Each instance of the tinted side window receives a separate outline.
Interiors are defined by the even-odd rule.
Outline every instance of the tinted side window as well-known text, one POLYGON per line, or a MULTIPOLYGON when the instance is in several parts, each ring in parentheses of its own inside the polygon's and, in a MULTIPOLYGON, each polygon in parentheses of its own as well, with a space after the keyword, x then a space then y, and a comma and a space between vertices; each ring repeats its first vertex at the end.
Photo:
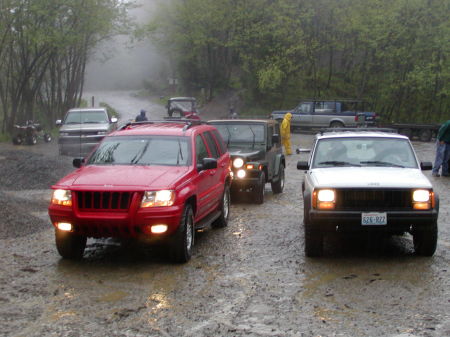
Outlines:
POLYGON ((220 134, 217 130, 214 130, 212 131, 214 135, 216 140, 217 140, 217 143, 219 146, 221 154, 226 153, 227 151, 227 149, 225 143, 224 143, 222 138, 220 134))
POLYGON ((312 111, 312 103, 306 102, 308 103, 302 103, 299 108, 299 113, 310 114, 312 111))
POLYGON ((212 156, 214 158, 219 158, 220 156, 219 151, 217 147, 217 145, 211 133, 209 132, 205 132, 204 135, 209 148, 212 156))
POLYGON ((335 102, 324 102, 324 109, 334 110, 335 108, 335 102))
POLYGON ((197 134, 196 139, 196 162, 197 164, 201 164, 203 159, 208 157, 208 152, 205 144, 201 136, 197 134))
POLYGON ((280 124, 278 123, 274 125, 275 129, 274 133, 278 135, 279 137, 278 136, 279 140, 278 143, 275 145, 280 146, 281 142, 280 131, 280 124))
POLYGON ((319 102, 315 102, 315 113, 318 114, 326 114, 335 112, 335 102, 317 101, 319 102))

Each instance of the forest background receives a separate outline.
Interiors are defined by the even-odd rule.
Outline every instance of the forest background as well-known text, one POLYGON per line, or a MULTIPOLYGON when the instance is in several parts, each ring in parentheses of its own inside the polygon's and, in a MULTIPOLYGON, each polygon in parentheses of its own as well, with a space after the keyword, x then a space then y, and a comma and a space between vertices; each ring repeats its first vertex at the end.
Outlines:
POLYGON ((441 122, 450 118, 450 0, 178 0, 162 1, 152 20, 145 26, 135 27, 129 23, 127 11, 133 2, 116 0, 1 0, 0 7, 0 118, 3 133, 10 131, 13 124, 37 116, 50 124, 68 109, 79 104, 83 89, 86 64, 97 44, 116 34, 129 34, 134 38, 149 39, 158 46, 167 63, 163 81, 148 79, 149 88, 167 87, 167 78, 177 79, 179 93, 203 97, 207 102, 224 92, 236 92, 247 108, 268 113, 273 109, 292 108, 303 98, 350 98, 367 100, 384 121, 441 122))

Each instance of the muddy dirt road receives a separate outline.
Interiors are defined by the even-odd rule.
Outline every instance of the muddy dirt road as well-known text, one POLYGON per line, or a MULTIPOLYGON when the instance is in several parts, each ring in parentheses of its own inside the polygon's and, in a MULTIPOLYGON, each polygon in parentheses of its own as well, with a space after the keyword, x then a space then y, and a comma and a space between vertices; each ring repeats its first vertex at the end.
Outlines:
MULTIPOLYGON (((72 169, 70 158, 58 156, 56 144, 39 144, 35 146, 15 146, 0 143, 0 336, 137 336, 432 336, 450 336, 450 229, 450 178, 430 178, 441 198, 438 248, 433 258, 419 258, 412 254, 412 240, 408 235, 388 240, 368 240, 359 237, 358 242, 338 239, 327 241, 325 258, 305 259, 303 252, 304 240, 300 225, 302 221, 302 203, 300 188, 303 173, 295 168, 299 155, 288 156, 285 193, 273 196, 267 184, 266 202, 260 206, 244 202, 232 205, 230 225, 225 229, 207 230, 197 234, 192 261, 184 265, 171 264, 158 249, 123 245, 111 240, 89 240, 85 258, 78 262, 61 260, 54 245, 54 234, 47 215, 47 205, 50 197, 49 186, 72 169)), ((434 143, 415 143, 414 147, 422 160, 433 160, 434 143)), ((308 148, 312 139, 311 135, 293 134, 293 144, 308 148)), ((142 104, 125 94, 123 100, 136 107, 142 104)), ((146 109, 152 114, 150 102, 146 109)))

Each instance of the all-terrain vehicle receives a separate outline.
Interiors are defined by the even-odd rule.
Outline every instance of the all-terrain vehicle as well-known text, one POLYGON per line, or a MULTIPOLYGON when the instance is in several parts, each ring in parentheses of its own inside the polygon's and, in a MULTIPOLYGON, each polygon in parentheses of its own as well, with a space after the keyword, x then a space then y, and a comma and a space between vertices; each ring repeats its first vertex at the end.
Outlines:
POLYGON ((231 189, 232 195, 250 194, 253 201, 258 204, 264 203, 265 189, 265 185, 270 182, 273 193, 279 193, 283 192, 285 181, 285 170, 286 164, 280 140, 279 123, 274 120, 247 120, 232 119, 228 120, 215 120, 207 122, 216 127, 227 145, 231 158, 232 180, 231 189))
POLYGON ((38 139, 42 139, 46 142, 50 142, 52 140, 52 136, 48 133, 45 132, 39 122, 35 122, 31 120, 27 120, 24 125, 20 125, 16 124, 14 126, 14 135, 12 139, 13 144, 18 145, 25 143, 29 145, 33 145, 37 143, 38 139))
POLYGON ((177 117, 191 119, 195 119, 199 120, 197 105, 195 97, 175 97, 168 100, 167 108, 168 116, 171 117, 177 117))

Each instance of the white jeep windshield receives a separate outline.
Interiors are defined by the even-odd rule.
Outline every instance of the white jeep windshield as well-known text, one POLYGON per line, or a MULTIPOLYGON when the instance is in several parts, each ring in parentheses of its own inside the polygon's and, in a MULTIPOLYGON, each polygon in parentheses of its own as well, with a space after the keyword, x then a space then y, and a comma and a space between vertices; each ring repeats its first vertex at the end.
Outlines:
POLYGON ((106 137, 88 160, 88 164, 99 165, 152 165, 175 166, 186 166, 190 164, 191 157, 190 152, 190 148, 186 137, 150 136, 116 136, 112 137, 106 137))
POLYGON ((417 168, 417 161, 409 141, 405 139, 393 138, 369 137, 349 137, 347 138, 327 138, 319 140, 313 154, 312 168, 319 168, 341 166, 377 166, 394 167, 417 168))

